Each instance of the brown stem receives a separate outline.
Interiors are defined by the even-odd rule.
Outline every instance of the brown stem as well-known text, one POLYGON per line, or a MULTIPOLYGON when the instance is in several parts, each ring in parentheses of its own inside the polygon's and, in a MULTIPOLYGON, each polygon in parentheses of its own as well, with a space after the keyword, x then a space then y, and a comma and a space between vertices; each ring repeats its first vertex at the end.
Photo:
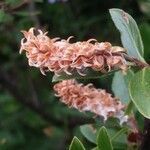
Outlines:
POLYGON ((135 64, 135 66, 142 68, 141 69, 145 67, 150 67, 150 65, 135 58, 131 57, 127 56, 129 55, 124 54, 123 55, 126 60, 135 64))

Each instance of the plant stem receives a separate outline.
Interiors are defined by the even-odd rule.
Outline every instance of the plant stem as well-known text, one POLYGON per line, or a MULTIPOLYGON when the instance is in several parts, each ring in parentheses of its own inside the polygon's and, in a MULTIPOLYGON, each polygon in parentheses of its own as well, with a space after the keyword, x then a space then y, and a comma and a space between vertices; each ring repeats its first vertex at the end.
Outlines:
POLYGON ((131 57, 127 56, 129 55, 123 54, 124 57, 127 61, 132 62, 137 66, 141 68, 141 69, 145 67, 150 67, 150 65, 135 58, 131 57))

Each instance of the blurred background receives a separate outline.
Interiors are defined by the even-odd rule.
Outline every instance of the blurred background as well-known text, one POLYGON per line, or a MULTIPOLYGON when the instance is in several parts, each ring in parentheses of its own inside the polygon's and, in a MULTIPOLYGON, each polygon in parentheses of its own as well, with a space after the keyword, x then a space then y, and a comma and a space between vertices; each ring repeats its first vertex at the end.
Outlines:
MULTIPOLYGON (((78 136, 85 144, 87 142, 80 133, 79 126, 86 122, 90 122, 89 115, 77 111, 73 109, 70 109, 58 101, 60 100, 54 96, 53 89, 54 83, 51 82, 53 74, 47 72, 47 76, 43 76, 38 69, 34 68, 28 66, 27 58, 23 55, 19 55, 20 41, 22 37, 21 30, 27 30, 31 27, 39 28, 44 31, 48 31, 48 35, 51 37, 56 37, 67 38, 70 36, 74 36, 73 41, 83 40, 87 40, 90 38, 95 38, 99 41, 108 41, 115 45, 121 45, 119 33, 115 27, 110 17, 108 10, 110 8, 120 8, 131 14, 137 22, 138 25, 141 32, 145 48, 145 58, 148 62, 150 59, 150 50, 149 46, 150 38, 150 0, 91 0, 21 0, 0 0, 0 150, 66 150, 74 135, 78 136)), ((92 82, 98 87, 106 88, 108 92, 111 91, 110 82, 111 84, 111 76, 109 79, 105 78, 103 80, 85 81, 85 83, 92 82)))

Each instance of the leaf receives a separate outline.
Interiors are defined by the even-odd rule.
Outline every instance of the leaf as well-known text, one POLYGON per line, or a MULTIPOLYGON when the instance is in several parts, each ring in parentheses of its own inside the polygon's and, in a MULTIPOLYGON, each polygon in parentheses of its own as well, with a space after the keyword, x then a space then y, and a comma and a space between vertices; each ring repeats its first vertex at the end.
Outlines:
POLYGON ((108 135, 106 128, 104 126, 100 128, 97 138, 97 143, 99 150, 113 150, 111 141, 108 135))
POLYGON ((77 137, 74 137, 70 145, 69 150, 85 150, 84 146, 83 145, 77 137))
POLYGON ((64 80, 73 79, 93 79, 105 77, 108 75, 110 75, 118 70, 109 71, 111 72, 105 73, 106 74, 96 71, 91 70, 93 69, 86 69, 84 72, 84 74, 87 74, 84 76, 82 76, 78 74, 78 73, 74 71, 73 73, 72 71, 72 75, 67 75, 66 73, 62 73, 60 76, 54 75, 52 79, 52 82, 56 82, 64 80))
MULTIPOLYGON (((101 121, 97 120, 96 119, 97 123, 97 129, 105 125, 106 129, 107 127, 107 132, 110 138, 114 137, 117 133, 119 133, 120 130, 122 130, 122 125, 121 127, 117 119, 115 118, 109 118, 105 123, 101 121)), ((119 150, 126 150, 127 148, 127 142, 126 135, 127 134, 123 133, 119 135, 119 138, 114 138, 114 140, 111 140, 111 141, 113 148, 113 149, 117 150, 121 149, 119 150)), ((97 131, 96 135, 98 135, 99 131, 97 131)))
POLYGON ((86 139, 93 143, 96 143, 96 133, 95 133, 93 128, 92 130, 92 126, 89 124, 84 125, 80 126, 80 130, 82 134, 83 134, 86 139))
POLYGON ((135 74, 131 81, 129 85, 129 93, 133 102, 137 108, 140 113, 147 118, 149 118, 150 120, 150 68, 145 68, 135 74))
POLYGON ((116 72, 113 78, 112 85, 112 89, 116 97, 118 97, 124 104, 128 104, 130 100, 129 92, 128 89, 128 85, 131 78, 134 74, 130 69, 125 76, 121 71, 116 72))
POLYGON ((111 138, 112 141, 116 140, 116 139, 126 132, 127 132, 128 129, 125 127, 120 130, 112 137, 111 138))
POLYGON ((131 99, 127 106, 125 111, 125 115, 130 115, 132 112, 134 105, 131 99))
POLYGON ((140 32, 136 23, 134 19, 127 13, 120 9, 112 8, 114 9, 109 9, 110 14, 115 25, 120 32, 121 34, 121 40, 124 48, 128 49, 127 50, 128 55, 138 59, 142 61, 144 61, 144 58, 142 57, 144 53, 144 49, 143 44, 141 37, 140 32))

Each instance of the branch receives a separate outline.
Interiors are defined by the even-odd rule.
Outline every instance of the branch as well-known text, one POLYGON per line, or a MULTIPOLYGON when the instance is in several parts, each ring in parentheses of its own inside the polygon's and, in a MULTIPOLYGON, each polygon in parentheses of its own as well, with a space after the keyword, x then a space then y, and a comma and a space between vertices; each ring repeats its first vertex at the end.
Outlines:
POLYGON ((142 69, 142 68, 146 67, 150 67, 150 65, 135 58, 129 56, 125 54, 123 54, 124 58, 128 61, 134 63, 135 65, 136 66, 142 69))
POLYGON ((34 24, 36 28, 40 28, 40 23, 38 18, 37 15, 33 15, 36 11, 36 9, 34 1, 31 0, 28 6, 29 14, 30 12, 30 17, 34 24))

